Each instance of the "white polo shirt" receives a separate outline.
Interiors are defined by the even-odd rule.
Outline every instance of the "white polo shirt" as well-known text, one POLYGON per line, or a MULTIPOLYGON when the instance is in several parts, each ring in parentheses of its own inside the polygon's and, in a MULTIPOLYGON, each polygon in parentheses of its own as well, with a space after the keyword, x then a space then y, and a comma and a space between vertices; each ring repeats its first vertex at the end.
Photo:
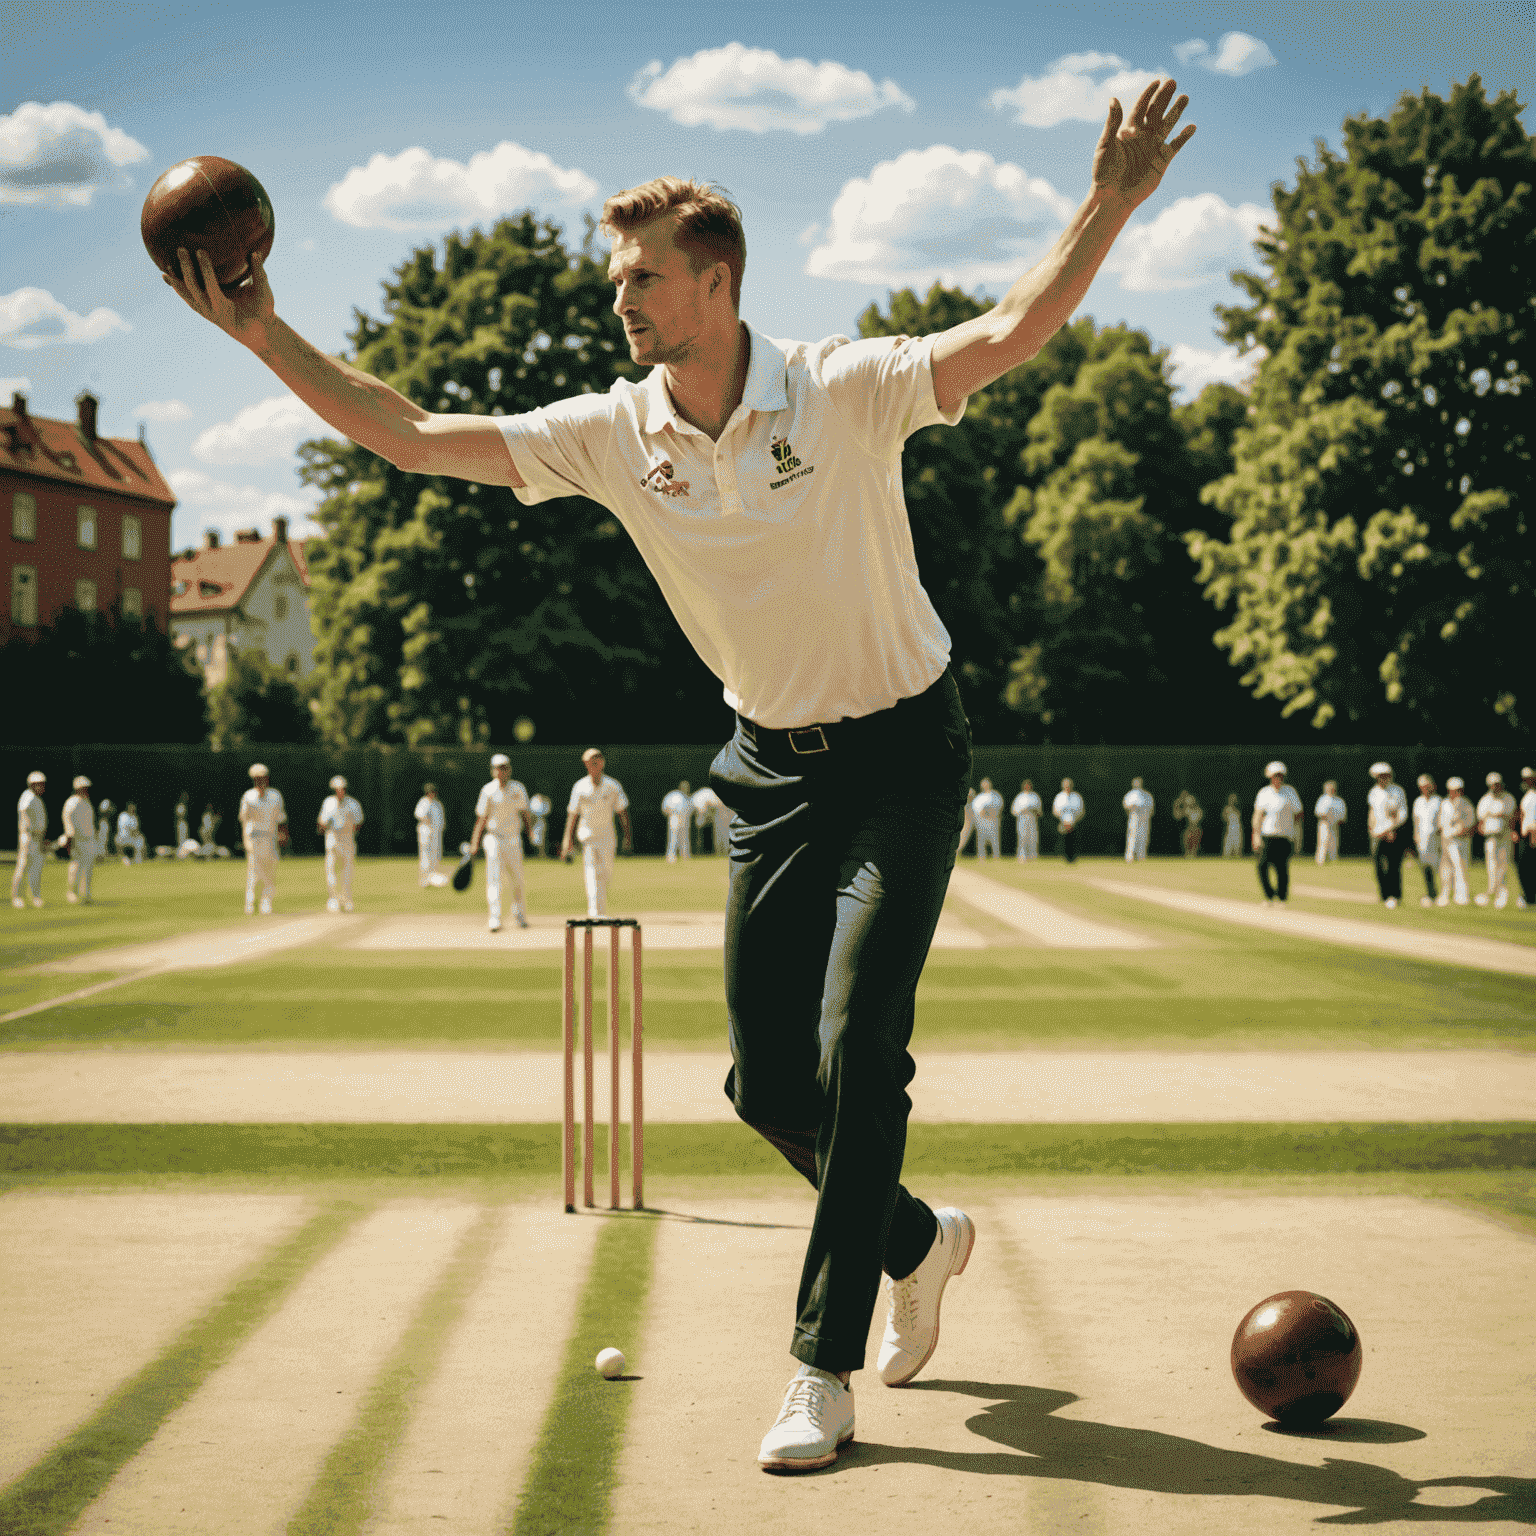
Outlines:
POLYGON ((337 795, 333 793, 324 800, 318 818, 319 823, 324 827, 327 846, 354 847, 356 829, 363 823, 364 817, 360 803, 350 795, 337 795))
POLYGON ((1368 832, 1373 837, 1383 837, 1389 830, 1393 832, 1409 820, 1409 810, 1405 792, 1401 785, 1390 783, 1384 786, 1374 783, 1367 796, 1368 810, 1368 832))
MULTIPOLYGON (((277 827, 287 821, 282 794, 270 785, 265 791, 258 791, 254 786, 244 792, 240 804, 238 818, 243 828, 253 836, 270 838, 275 836, 277 827)), ((122 818, 119 819, 119 838, 123 836, 122 818)))
POLYGON ((594 840, 600 843, 616 843, 615 818, 619 812, 627 810, 629 802, 620 782, 605 775, 595 784, 588 773, 573 785, 568 804, 568 814, 577 814, 579 818, 576 833, 577 840, 583 844, 594 840))
POLYGON ((525 787, 521 782, 510 779, 504 787, 494 778, 480 790, 475 809, 476 818, 486 817, 485 833, 515 840, 519 838, 522 826, 522 812, 528 809, 528 799, 525 787))
POLYGON ((36 839, 45 836, 47 828, 47 816, 44 800, 28 787, 18 799, 18 823, 19 835, 36 839))
POLYGON ((1297 819, 1302 815, 1303 807, 1298 794, 1290 784, 1282 784, 1279 789, 1267 784, 1255 794, 1255 810, 1261 814, 1260 835, 1264 837, 1279 837, 1294 839, 1297 819))
POLYGON ((994 789, 978 793, 972 805, 972 811, 977 821, 991 825, 999 824, 1003 808, 1003 797, 994 789))
POLYGON ((725 702, 744 716, 771 729, 870 715, 926 690, 949 662, 950 640, 919 580, 902 486, 901 449, 906 437, 927 425, 958 422, 964 407, 942 416, 934 396, 931 355, 934 337, 850 341, 840 335, 813 344, 770 340, 748 327, 750 361, 742 399, 716 443, 677 415, 658 366, 640 384, 617 380, 606 394, 579 396, 499 421, 527 503, 580 494, 607 506, 629 532, 691 644, 724 684, 725 702))
POLYGON ((1017 819, 1029 816, 1037 818, 1042 814, 1042 803, 1038 793, 1032 791, 1022 791, 1016 795, 1011 805, 1011 812, 1017 819))

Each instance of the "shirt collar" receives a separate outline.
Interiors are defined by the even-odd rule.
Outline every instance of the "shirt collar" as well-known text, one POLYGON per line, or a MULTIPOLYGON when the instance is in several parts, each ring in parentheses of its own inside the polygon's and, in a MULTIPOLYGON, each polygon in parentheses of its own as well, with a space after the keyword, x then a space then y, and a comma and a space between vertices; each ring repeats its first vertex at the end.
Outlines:
MULTIPOLYGON (((770 341, 744 322, 749 342, 749 365, 741 404, 752 410, 768 412, 779 411, 788 408, 787 377, 787 360, 784 353, 770 341)), ((650 434, 659 433, 669 427, 684 431, 694 431, 677 413, 666 383, 666 368, 658 364, 639 385, 646 397, 646 415, 644 430, 650 434)))

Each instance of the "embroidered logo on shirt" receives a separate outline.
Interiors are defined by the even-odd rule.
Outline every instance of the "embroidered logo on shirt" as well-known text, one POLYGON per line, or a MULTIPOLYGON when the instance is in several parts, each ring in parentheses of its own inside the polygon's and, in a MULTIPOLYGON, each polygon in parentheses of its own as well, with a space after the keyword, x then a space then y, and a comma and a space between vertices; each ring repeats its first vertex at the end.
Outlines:
POLYGON ((773 438, 771 442, 771 452, 782 478, 769 482, 769 489, 778 489, 791 481, 813 473, 815 465, 802 468, 802 460, 794 454, 792 447, 787 438, 773 438))
POLYGON ((643 487, 655 493, 670 496, 689 496, 689 482, 674 479, 674 467, 669 459, 664 459, 652 467, 640 483, 643 487))

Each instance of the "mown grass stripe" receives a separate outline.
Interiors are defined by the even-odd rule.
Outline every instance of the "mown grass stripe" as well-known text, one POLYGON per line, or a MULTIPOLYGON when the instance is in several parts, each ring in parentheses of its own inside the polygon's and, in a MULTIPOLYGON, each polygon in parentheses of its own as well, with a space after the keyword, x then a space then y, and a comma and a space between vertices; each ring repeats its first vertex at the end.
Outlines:
POLYGON ((381 1472, 406 1429, 418 1385, 432 1378, 468 1298, 481 1282, 504 1214, 501 1208, 488 1208, 462 1238, 438 1281, 422 1302, 396 1346, 368 1388, 354 1424, 333 1447, 304 1502, 287 1526, 288 1536, 356 1536, 374 1512, 381 1472))
POLYGON ((120 1469, 150 1441, 167 1417, 184 1403, 278 1307, 301 1278, 338 1243, 370 1207, 358 1202, 335 1202, 312 1217, 292 1235, 254 1263, 223 1297, 185 1329, 161 1354, 115 1390, 92 1416, 0 1494, 0 1531, 7 1536, 61 1536, 103 1491, 120 1469))
POLYGON ((594 1371, 595 1356, 604 1346, 624 1349, 630 1374, 644 1363, 636 1358, 639 1335, 652 1278, 657 1220, 643 1212, 607 1216, 597 1241, 553 1394, 519 1498, 511 1530, 514 1536, 554 1536, 562 1531, 597 1536, 606 1529, 623 1432, 636 1383, 625 1380, 605 1381, 594 1371))

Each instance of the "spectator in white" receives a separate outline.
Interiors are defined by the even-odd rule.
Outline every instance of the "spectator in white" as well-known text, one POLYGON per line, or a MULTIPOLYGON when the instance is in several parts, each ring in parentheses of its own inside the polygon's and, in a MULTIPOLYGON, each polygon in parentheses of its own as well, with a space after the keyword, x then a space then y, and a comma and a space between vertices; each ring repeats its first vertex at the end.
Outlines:
POLYGON ((957 848, 957 856, 965 851, 976 829, 974 806, 977 790, 968 787, 963 811, 962 826, 957 848))
POLYGON ((414 808, 413 816, 416 826, 418 849, 419 885, 424 888, 434 885, 446 884, 446 876, 435 880, 442 859, 446 814, 434 783, 428 782, 423 785, 423 791, 414 808))
POLYGON ((667 821, 666 861, 671 864, 691 857, 691 825, 693 810, 690 783, 682 780, 677 787, 666 795, 661 803, 661 810, 667 821))
POLYGON ((502 922, 502 888, 505 881, 512 899, 514 920, 519 928, 526 928, 522 838, 533 829, 527 793, 523 783, 511 779, 510 759, 500 752, 489 760, 493 777, 481 790, 476 805, 476 819, 469 846, 471 857, 484 845, 486 858, 486 892, 489 932, 499 932, 502 922))
POLYGON ((70 854, 67 876, 66 898, 69 903, 91 902, 92 875, 97 853, 97 839, 93 808, 89 797, 90 779, 82 774, 73 779, 73 792, 65 803, 62 814, 64 843, 70 854))
POLYGON ((1223 858, 1236 858, 1242 856, 1242 816, 1238 795, 1234 792, 1229 795, 1222 812, 1224 827, 1224 835, 1222 853, 1223 858))
POLYGON ((1412 829, 1415 847, 1423 872, 1427 894, 1420 898, 1420 905, 1426 907, 1434 905, 1437 897, 1436 874, 1442 859, 1439 827, 1442 798, 1438 793, 1435 779, 1430 774, 1421 774, 1416 781, 1419 792, 1411 808, 1412 829))
POLYGON ((1041 798, 1034 790, 1030 779, 1024 779, 1010 807, 1016 826, 1016 859, 1023 862, 1037 858, 1039 853, 1039 823, 1043 810, 1041 798))
POLYGON ((189 791, 183 791, 175 807, 174 815, 175 841, 178 849, 190 839, 189 791))
POLYGON ((1058 824, 1061 850, 1067 863, 1073 863, 1077 856, 1077 830, 1086 813, 1082 796, 1076 792, 1072 778, 1063 778, 1060 790, 1053 800, 1052 813, 1058 824))
POLYGON ((116 834, 117 849, 124 865, 143 862, 146 850, 146 840, 142 832, 135 803, 129 802, 118 818, 116 834))
POLYGON ((217 843, 217 833, 223 819, 216 811, 212 803, 207 803, 199 824, 199 843, 198 856, 205 859, 230 856, 229 850, 217 843))
POLYGON ((1155 807, 1154 797, 1144 789, 1142 779, 1137 777, 1132 780, 1130 789, 1123 798, 1122 806, 1127 815, 1127 827, 1125 847, 1125 862, 1131 862, 1146 859, 1151 820, 1155 807))
POLYGON ((711 854, 725 854, 728 850, 731 812, 710 785, 706 784, 692 795, 694 822, 700 851, 704 851, 704 832, 709 832, 711 854))
POLYGON ((1195 858, 1198 854, 1203 838, 1203 808, 1198 799, 1192 792, 1184 790, 1176 800, 1172 809, 1172 813, 1176 821, 1182 821, 1186 824, 1182 841, 1185 858, 1195 858))
POLYGON ((257 762, 248 769, 253 786, 242 795, 238 815, 247 863, 245 915, 253 915, 257 909, 257 887, 261 888, 260 911, 264 916, 272 913, 275 895, 278 849, 288 843, 286 808, 281 793, 270 785, 269 769, 257 762))
POLYGON ((614 866, 617 842, 614 819, 622 825, 624 852, 632 850, 632 840, 627 798, 619 781, 605 776, 605 758, 599 748, 588 748, 581 756, 588 773, 572 787, 560 853, 563 859, 570 855, 574 838, 582 844, 585 888, 589 918, 607 915, 607 893, 614 866))
POLYGON ((553 809, 553 803, 549 796, 541 792, 536 792, 530 796, 529 809, 532 820, 532 829, 530 835, 530 844, 536 856, 545 857, 548 853, 548 821, 553 809))
POLYGON ((1000 827, 1004 804, 1001 794, 995 790, 989 778, 983 778, 980 783, 980 790, 972 804, 972 812, 976 826, 978 859, 984 860, 988 857, 1001 859, 1000 827))
POLYGON ((1287 904, 1289 887, 1289 863, 1292 853, 1300 851, 1303 805, 1295 789, 1286 783, 1287 765, 1277 760, 1269 763, 1265 770, 1268 782, 1256 795, 1252 820, 1252 849, 1258 856, 1258 876, 1266 901, 1287 904))
POLYGON ((1319 867, 1339 858, 1341 838, 1340 828, 1347 819, 1347 805, 1338 794, 1337 780, 1325 781, 1322 794, 1315 804, 1314 813, 1317 825, 1315 860, 1319 867))
POLYGON ((112 829, 116 808, 108 798, 103 798, 98 805, 97 838, 97 859, 105 859, 110 856, 112 845, 112 829))
POLYGON ((324 835, 326 880, 328 893, 327 911, 354 911, 353 888, 356 857, 356 831, 363 824, 364 814, 360 803, 347 793, 347 781, 343 775, 336 775, 328 782, 332 793, 323 801, 317 820, 317 830, 324 835))
POLYGON ((1441 804, 1439 826, 1442 861, 1437 905, 1444 907, 1453 897, 1457 905, 1464 906, 1470 904, 1469 877, 1471 858, 1471 836, 1477 821, 1475 808, 1464 792, 1464 781, 1457 776, 1447 780, 1447 793, 1441 804))
POLYGON ((1401 865, 1408 848, 1408 836, 1403 830, 1410 818, 1405 791, 1393 781, 1393 769, 1385 761, 1378 761, 1368 770, 1375 783, 1368 793, 1367 823, 1380 897, 1388 909, 1395 909, 1401 898, 1401 865))
POLYGON ((42 796, 46 788, 46 776, 40 771, 34 771, 28 775, 27 786, 18 800, 18 845, 15 871, 12 884, 12 906, 19 909, 25 906, 22 894, 24 888, 28 889, 34 907, 42 907, 41 881, 47 829, 47 815, 42 796))
POLYGON ((1486 776, 1487 791, 1476 806, 1477 828, 1484 840, 1484 853, 1487 878, 1487 891, 1473 898, 1480 907, 1491 903, 1498 909, 1504 908, 1508 901, 1507 877, 1517 805, 1513 796, 1505 789, 1501 774, 1494 770, 1486 776))
POLYGON ((1519 820, 1516 845, 1517 871, 1520 887, 1516 902, 1518 908, 1526 909, 1536 905, 1536 769, 1527 766, 1521 770, 1522 795, 1519 806, 1519 820))

